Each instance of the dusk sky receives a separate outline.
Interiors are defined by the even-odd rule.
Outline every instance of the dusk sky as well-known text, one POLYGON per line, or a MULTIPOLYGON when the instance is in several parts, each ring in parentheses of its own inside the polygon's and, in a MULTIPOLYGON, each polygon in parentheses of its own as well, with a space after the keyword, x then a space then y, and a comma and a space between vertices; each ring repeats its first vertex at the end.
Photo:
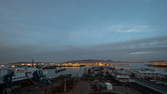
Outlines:
POLYGON ((106 59, 124 61, 139 61, 162 60, 167 60, 167 0, 0 0, 0 63, 7 63, 21 61, 31 61, 32 58, 38 61, 65 61, 70 60, 93 59, 106 59))

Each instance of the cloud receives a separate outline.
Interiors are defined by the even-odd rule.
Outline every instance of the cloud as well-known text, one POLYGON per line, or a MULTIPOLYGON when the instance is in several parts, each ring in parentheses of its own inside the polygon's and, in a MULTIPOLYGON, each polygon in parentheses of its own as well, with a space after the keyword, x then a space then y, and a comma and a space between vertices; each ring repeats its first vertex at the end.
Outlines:
POLYGON ((139 40, 130 41, 126 42, 115 43, 100 45, 85 47, 81 48, 69 49, 65 51, 65 52, 74 54, 73 55, 73 56, 77 56, 81 58, 94 58, 107 59, 127 61, 141 61, 158 60, 165 60, 167 55, 167 37, 160 37, 158 38, 154 38, 139 40))
POLYGON ((109 30, 110 30, 114 32, 146 32, 151 31, 151 26, 147 25, 114 25, 110 27, 109 26, 109 30))
MULTIPOLYGON (((48 62, 50 60, 60 61, 78 59, 87 59, 91 58, 96 59, 107 59, 132 61, 139 60, 137 61, 142 61, 156 59, 166 59, 167 53, 167 36, 156 38, 144 39, 129 41, 113 43, 113 42, 109 43, 111 39, 109 38, 112 36, 110 32, 147 32, 151 31, 152 26, 148 25, 115 25, 110 27, 109 29, 110 31, 105 34, 102 32, 103 28, 98 31, 90 31, 93 29, 84 30, 87 32, 69 32, 70 36, 66 33, 67 39, 63 39, 65 38, 64 33, 58 32, 54 33, 50 32, 38 32, 37 28, 37 32, 34 32, 22 31, 23 28, 27 28, 31 26, 29 26, 22 24, 8 24, 11 25, 8 32, 2 31, 4 32, 0 32, 0 38, 1 36, 0 45, 0 53, 4 53, 0 55, 1 64, 1 62, 3 62, 16 61, 24 59, 25 60, 31 60, 32 58, 36 58, 39 60, 44 60, 47 58, 48 62), (72 45, 73 46, 60 47, 58 43, 58 42, 60 42, 65 41, 72 44, 72 45), (95 46, 93 46, 73 45, 74 44, 78 44, 85 41, 87 45, 89 43, 91 44, 95 46), (20 26, 20 30, 13 32, 9 30, 11 30, 20 26), (109 40, 107 44, 101 44, 105 40, 109 40), (56 43, 54 37, 59 37, 56 43), (96 44, 92 44, 92 43, 102 41, 101 43, 100 42, 96 44), (39 35, 44 35, 43 37, 41 36, 39 38, 39 35), (73 42, 74 38, 77 42, 73 42), (62 35, 63 36, 64 36, 62 41, 62 35), (102 45, 96 45, 100 44, 102 45), (47 36, 49 37, 44 37, 47 36), (68 39, 69 36, 70 38, 68 39)), ((113 40, 117 39, 114 36, 112 40, 113 40)))
POLYGON ((150 54, 154 52, 144 51, 140 51, 138 52, 132 52, 128 54, 135 55, 139 55, 146 54, 150 54))

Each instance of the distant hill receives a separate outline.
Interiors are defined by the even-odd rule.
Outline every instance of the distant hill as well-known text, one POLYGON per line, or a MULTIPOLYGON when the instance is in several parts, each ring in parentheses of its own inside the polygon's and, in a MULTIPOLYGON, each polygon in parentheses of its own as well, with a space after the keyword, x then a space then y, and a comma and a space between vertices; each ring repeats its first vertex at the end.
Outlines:
MULTIPOLYGON (((87 59, 85 60, 74 60, 63 62, 40 62, 32 61, 35 63, 46 63, 44 64, 51 63, 97 63, 101 62, 104 63, 141 63, 139 64, 144 63, 149 63, 162 62, 167 62, 167 61, 163 60, 159 61, 155 61, 145 62, 136 62, 122 61, 117 61, 109 60, 105 60, 91 59, 87 59)), ((9 63, 10 64, 30 64, 33 62, 31 61, 23 61, 19 62, 9 63)))
POLYGON ((65 63, 94 63, 101 62, 106 63, 115 62, 111 60, 97 60, 93 59, 89 59, 87 60, 76 60, 64 62, 65 63))
POLYGON ((135 64, 141 64, 145 62, 134 62, 124 61, 120 61, 106 60, 100 60, 92 59, 89 59, 85 60, 77 60, 67 61, 63 63, 100 63, 98 62, 105 63, 109 63, 107 64, 113 63, 111 64, 116 63, 121 63, 122 65, 122 63, 135 64))

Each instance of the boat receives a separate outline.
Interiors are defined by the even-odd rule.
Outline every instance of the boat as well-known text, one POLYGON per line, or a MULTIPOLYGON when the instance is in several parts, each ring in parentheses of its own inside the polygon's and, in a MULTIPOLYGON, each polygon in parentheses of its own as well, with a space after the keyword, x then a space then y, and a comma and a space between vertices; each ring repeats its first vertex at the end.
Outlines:
POLYGON ((16 88, 23 87, 21 86, 27 85, 24 83, 28 83, 32 81, 30 79, 34 78, 33 77, 34 70, 35 71, 39 70, 38 69, 34 67, 31 67, 23 66, 21 67, 8 67, 0 68, 0 94, 9 91, 7 90, 11 90, 11 91, 16 88))

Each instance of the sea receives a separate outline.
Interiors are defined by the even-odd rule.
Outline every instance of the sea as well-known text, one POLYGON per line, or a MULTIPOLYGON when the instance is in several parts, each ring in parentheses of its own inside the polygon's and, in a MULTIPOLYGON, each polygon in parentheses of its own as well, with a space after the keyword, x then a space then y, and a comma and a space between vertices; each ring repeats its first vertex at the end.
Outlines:
MULTIPOLYGON (((45 74, 47 78, 55 78, 62 75, 71 74, 73 78, 74 77, 82 77, 83 73, 84 75, 85 69, 89 68, 87 67, 61 67, 67 69, 64 71, 62 71, 58 73, 54 72, 57 70, 55 69, 49 69, 43 70, 44 76, 45 74)), ((148 64, 132 64, 128 65, 123 65, 113 66, 117 68, 122 68, 131 70, 135 70, 148 69, 152 70, 159 73, 167 73, 167 68, 152 67, 147 65, 148 64)))
POLYGON ((61 67, 66 69, 65 70, 58 73, 56 73, 56 69, 49 69, 43 70, 43 74, 48 78, 55 78, 59 76, 64 75, 71 74, 72 77, 81 77, 84 73, 85 67, 61 67))

